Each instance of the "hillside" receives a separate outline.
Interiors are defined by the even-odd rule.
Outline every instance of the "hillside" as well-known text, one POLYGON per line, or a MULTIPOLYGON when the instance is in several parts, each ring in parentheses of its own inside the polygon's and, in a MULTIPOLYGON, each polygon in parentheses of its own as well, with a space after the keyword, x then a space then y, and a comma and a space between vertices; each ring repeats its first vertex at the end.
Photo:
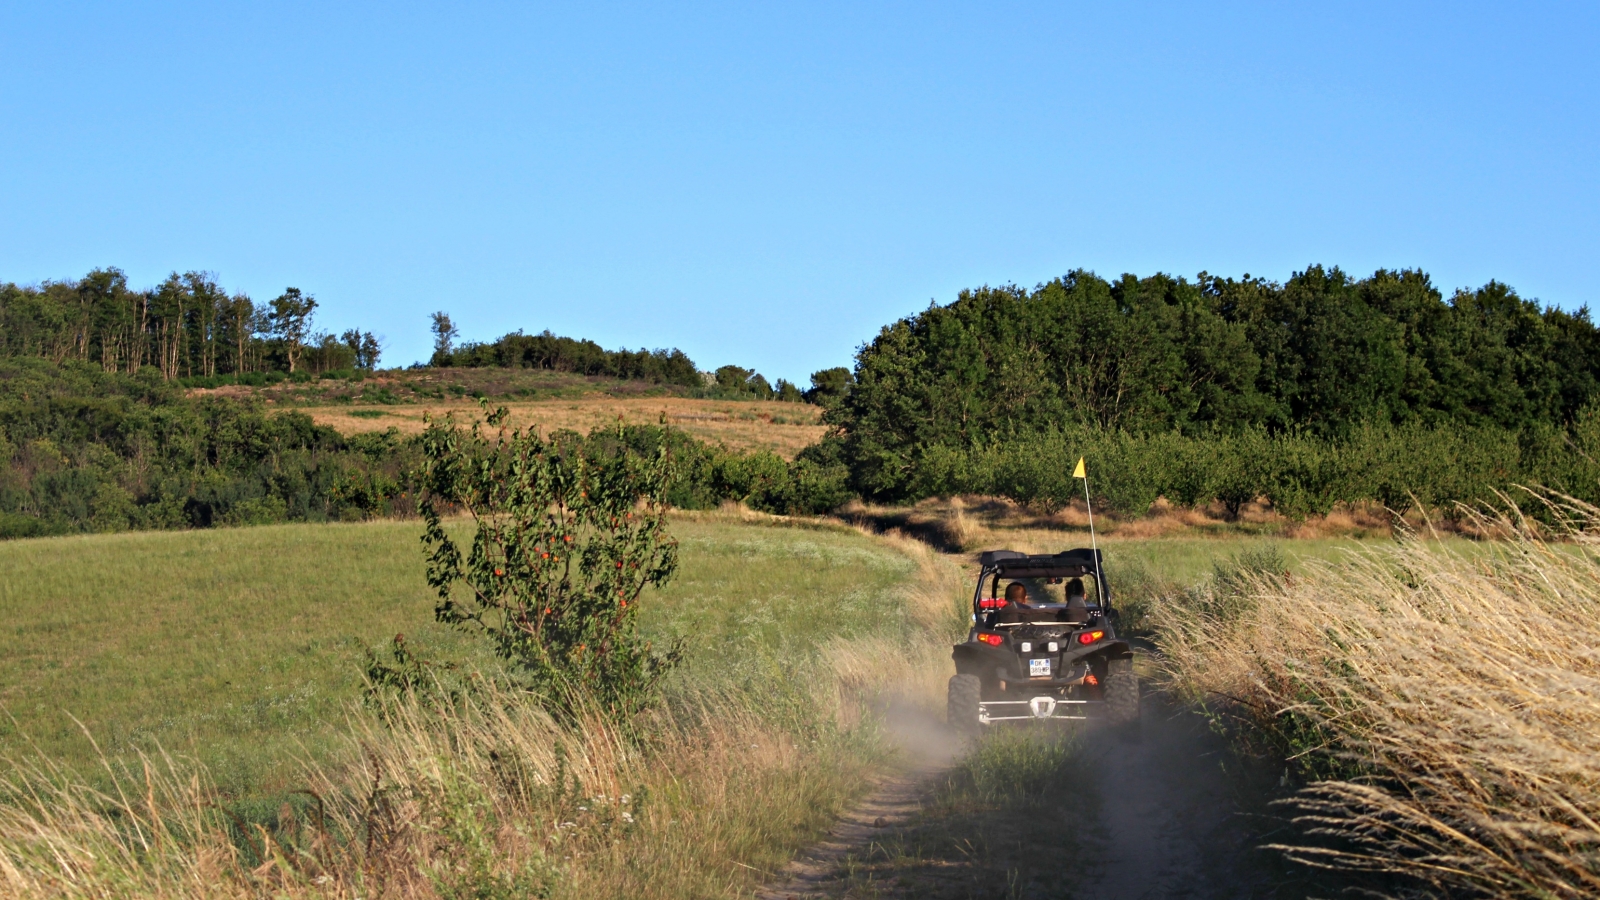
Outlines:
POLYGON ((303 381, 285 380, 264 386, 230 385, 189 388, 189 397, 257 398, 270 408, 300 412, 346 436, 395 429, 402 437, 417 434, 425 427, 424 416, 454 413, 462 420, 480 412, 479 398, 510 408, 512 427, 539 426, 547 432, 565 428, 582 433, 622 421, 631 425, 669 425, 700 439, 739 452, 769 450, 791 461, 801 449, 820 440, 827 428, 821 424, 822 408, 811 404, 719 396, 716 390, 541 370, 493 368, 435 368, 354 373, 303 381))
MULTIPOLYGON (((500 403, 512 411, 508 423, 517 428, 535 425, 547 433, 562 428, 584 433, 621 422, 631 425, 666 424, 712 444, 720 443, 737 452, 769 450, 791 461, 801 449, 819 440, 827 429, 820 421, 821 409, 805 404, 751 401, 725 401, 666 396, 641 398, 592 394, 570 398, 500 403)), ((424 416, 453 413, 463 420, 481 412, 476 402, 433 402, 399 405, 316 406, 299 408, 319 425, 329 426, 346 435, 395 429, 402 435, 419 434, 425 426, 424 416)))

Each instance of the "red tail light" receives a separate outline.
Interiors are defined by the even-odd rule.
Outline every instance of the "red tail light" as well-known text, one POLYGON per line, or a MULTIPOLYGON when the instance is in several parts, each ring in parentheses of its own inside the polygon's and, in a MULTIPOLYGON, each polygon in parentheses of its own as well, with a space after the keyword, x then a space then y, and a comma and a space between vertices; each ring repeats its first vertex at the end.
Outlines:
POLYGON ((978 639, 983 642, 992 646, 1000 646, 1004 641, 1004 637, 999 634, 979 634, 978 639))
POLYGON ((1105 636, 1103 631, 1084 632, 1078 636, 1078 641, 1082 644, 1087 645, 1099 640, 1105 636))

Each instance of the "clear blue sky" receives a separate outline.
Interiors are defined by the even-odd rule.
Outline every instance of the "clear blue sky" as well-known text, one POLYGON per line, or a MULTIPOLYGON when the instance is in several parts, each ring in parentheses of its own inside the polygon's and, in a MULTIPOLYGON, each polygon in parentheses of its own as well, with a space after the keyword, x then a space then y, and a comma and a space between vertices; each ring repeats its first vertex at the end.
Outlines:
POLYGON ((639 5, 16 2, 0 5, 0 281, 37 282, 115 264, 145 287, 172 270, 207 269, 262 302, 292 284, 319 297, 324 328, 366 327, 387 337, 386 363, 407 363, 428 353, 427 313, 446 309, 471 339, 544 328, 613 346, 680 346, 705 368, 732 362, 802 382, 813 369, 842 364, 885 323, 983 283, 1032 285, 1068 271, 1287 276, 1315 261, 1363 274, 1379 267, 1424 267, 1445 291, 1497 278, 1548 304, 1594 304, 1600 242, 1600 4, 1170 4, 1095 3, 639 5))

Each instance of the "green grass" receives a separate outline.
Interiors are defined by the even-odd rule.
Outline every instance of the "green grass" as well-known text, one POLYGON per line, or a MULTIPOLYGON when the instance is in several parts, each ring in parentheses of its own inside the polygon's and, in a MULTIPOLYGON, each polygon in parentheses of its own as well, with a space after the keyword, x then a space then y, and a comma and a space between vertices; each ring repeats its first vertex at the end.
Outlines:
POLYGON ((1082 732, 1072 728, 1026 726, 992 730, 938 782, 920 814, 904 827, 890 831, 848 859, 841 873, 841 896, 850 900, 914 897, 929 900, 1026 897, 1071 898, 1096 849, 1090 831, 1101 806, 1097 775, 1083 750, 1082 732))
POLYGON ((728 523, 675 525, 684 565, 659 602, 646 605, 642 627, 649 632, 688 628, 691 667, 720 663, 741 646, 780 651, 799 645, 810 646, 820 637, 831 635, 852 636, 879 628, 899 617, 902 608, 887 592, 912 574, 912 562, 882 544, 849 530, 780 528, 728 523))
MULTIPOLYGON (((12 717, 0 731, 0 756, 24 757, 36 748, 92 782, 99 759, 72 717, 76 716, 112 757, 158 746, 200 761, 220 788, 227 815, 272 829, 285 802, 303 803, 308 761, 331 776, 323 796, 348 799, 366 788, 341 763, 353 749, 348 712, 359 695, 362 651, 403 631, 422 654, 491 666, 473 638, 434 625, 417 523, 378 522, 35 539, 0 543, 0 702, 12 717)), ((455 760, 488 779, 515 735, 525 758, 549 766, 570 738, 576 760, 598 754, 585 795, 650 794, 655 817, 677 828, 588 843, 558 896, 719 896, 746 890, 816 837, 862 792, 893 753, 870 710, 872 685, 940 689, 949 664, 940 630, 925 621, 947 588, 895 543, 841 527, 709 514, 680 514, 671 524, 682 548, 680 573, 667 590, 646 597, 640 626, 655 639, 684 638, 688 656, 669 684, 670 714, 646 762, 611 760, 605 734, 521 732, 496 725, 476 743, 450 744, 455 760), (837 636, 862 639, 821 654, 818 645, 837 636)), ((943 883, 946 863, 973 853, 986 884, 1025 874, 1012 845, 1030 853, 1029 837, 1072 834, 1071 808, 1087 808, 1081 769, 1067 763, 1080 745, 1020 738, 990 742, 958 768, 935 801, 937 815, 861 860, 857 876, 943 883)), ((1217 560, 1263 544, 1259 538, 1106 540, 1113 578, 1147 587, 1202 579, 1217 560)), ((432 758, 423 731, 367 732, 367 740, 390 753, 389 776, 425 792, 432 758)), ((508 805, 495 814, 528 827, 529 849, 577 814, 540 800, 508 805)), ((1286 559, 1331 555, 1340 542, 1281 542, 1286 559)))
MULTIPOLYGON (((68 537, 0 542, 0 702, 10 719, 0 720, 0 755, 15 757, 37 749, 82 771, 97 759, 84 728, 111 756, 158 746, 198 758, 229 795, 272 792, 297 781, 301 759, 325 760, 344 746, 346 710, 359 696, 362 647, 381 645, 400 631, 424 654, 490 664, 471 639, 432 622, 433 595, 424 581, 419 523, 377 522, 351 525, 287 525, 241 529, 68 537)), ((674 523, 683 550, 680 572, 668 589, 646 599, 641 625, 648 634, 684 636, 689 650, 683 678, 771 672, 773 661, 811 646, 823 635, 882 627, 901 613, 893 592, 913 571, 910 561, 880 542, 847 530, 773 527, 712 518, 674 523)))
POLYGON ((1287 571, 1294 573, 1313 560, 1337 560, 1343 553, 1361 547, 1362 541, 1352 538, 1291 540, 1241 535, 1167 537, 1151 539, 1110 539, 1101 541, 1115 602, 1121 612, 1123 627, 1129 634, 1149 636, 1148 610, 1155 597, 1210 579, 1220 563, 1225 566, 1244 555, 1254 556, 1274 550, 1287 571))
POLYGON ((1239 555, 1247 549, 1269 544, 1275 546, 1291 569, 1313 559, 1336 559, 1342 551, 1361 547, 1362 541, 1353 538, 1309 539, 1301 540, 1233 535, 1224 537, 1166 537, 1150 539, 1101 539, 1100 544, 1105 554, 1107 569, 1115 576, 1118 569, 1144 572, 1155 578, 1172 583, 1189 584, 1211 574, 1216 561, 1239 555))
POLYGON ((25 753, 29 739, 49 756, 78 767, 95 756, 74 716, 110 754, 157 745, 204 759, 225 790, 241 790, 262 779, 285 776, 296 753, 324 754, 344 720, 345 703, 358 696, 361 649, 404 632, 428 652, 465 651, 465 641, 432 624, 416 524, 387 522, 361 525, 291 525, 229 530, 134 533, 9 542, 0 546, 0 622, 0 701, 14 720, 0 734, 0 753, 25 753))
MULTIPOLYGON (((359 697, 362 651, 403 631, 413 647, 430 656, 492 666, 471 638, 434 624, 416 522, 379 522, 45 538, 0 544, 0 708, 0 756, 17 757, 37 749, 80 770, 97 759, 86 731, 112 756, 160 747, 200 759, 229 795, 276 791, 298 780, 301 760, 326 760, 343 746, 348 706, 359 697)), ((893 628, 904 612, 894 592, 911 574, 913 563, 885 544, 845 529, 783 527, 710 516, 681 518, 672 526, 682 545, 682 567, 669 588, 646 599, 641 627, 654 637, 682 636, 689 652, 680 679, 740 681, 781 678, 787 660, 811 651, 820 638, 893 628)), ((1187 583, 1208 574, 1215 559, 1232 555, 1261 539, 1167 538, 1147 541, 1109 540, 1105 545, 1112 576, 1130 584, 1187 583)), ((1350 541, 1278 542, 1288 560, 1331 556, 1350 541)))

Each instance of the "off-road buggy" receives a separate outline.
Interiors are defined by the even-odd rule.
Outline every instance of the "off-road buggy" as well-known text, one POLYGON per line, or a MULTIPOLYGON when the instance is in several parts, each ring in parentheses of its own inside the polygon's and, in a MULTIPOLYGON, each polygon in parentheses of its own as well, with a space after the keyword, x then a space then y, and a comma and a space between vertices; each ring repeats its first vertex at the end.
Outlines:
POLYGON ((973 626, 965 642, 954 646, 953 656, 957 673, 949 680, 947 709, 950 726, 970 735, 993 723, 1014 720, 1085 719, 1095 715, 1115 724, 1135 723, 1139 719, 1140 691, 1128 642, 1116 638, 1110 594, 1098 550, 1076 549, 1053 555, 1030 555, 1005 549, 981 553, 980 572, 972 606, 973 626), (1079 579, 1084 587, 1082 599, 1067 603, 1055 594, 1067 579, 1079 579), (1026 605, 1006 601, 1001 582, 1021 583, 1029 596, 1026 605))

